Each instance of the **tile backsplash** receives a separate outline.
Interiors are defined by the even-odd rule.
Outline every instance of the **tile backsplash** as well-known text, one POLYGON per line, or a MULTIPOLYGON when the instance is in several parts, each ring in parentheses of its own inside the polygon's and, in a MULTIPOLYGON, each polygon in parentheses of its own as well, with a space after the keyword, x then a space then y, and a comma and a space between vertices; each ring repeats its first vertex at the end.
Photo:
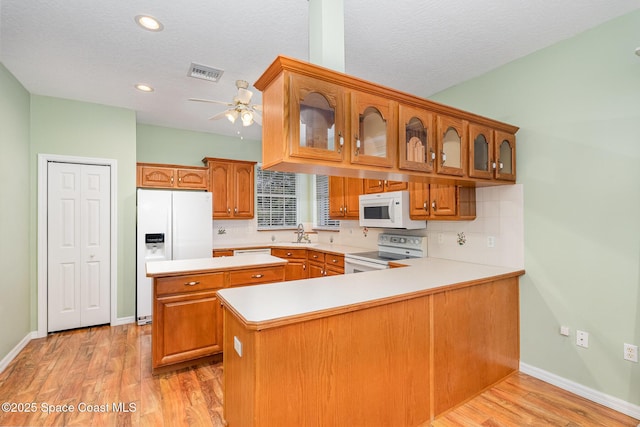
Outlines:
POLYGON ((428 257, 442 258, 470 262, 519 268, 524 268, 524 245, 523 186, 519 184, 501 186, 476 188, 476 205, 477 215, 474 221, 428 221, 427 231, 428 239, 428 257))

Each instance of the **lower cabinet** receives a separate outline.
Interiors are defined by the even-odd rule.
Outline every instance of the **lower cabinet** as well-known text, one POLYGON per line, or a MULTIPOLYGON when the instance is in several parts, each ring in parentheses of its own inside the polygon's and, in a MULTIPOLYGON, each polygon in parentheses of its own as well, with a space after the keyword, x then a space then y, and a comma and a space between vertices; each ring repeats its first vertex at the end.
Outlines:
POLYGON ((188 274, 172 277, 158 277, 154 279, 154 307, 152 327, 152 371, 157 372, 188 365, 199 359, 215 355, 223 351, 223 322, 221 305, 216 292, 226 287, 280 282, 284 280, 284 265, 264 267, 254 267, 235 270, 200 274, 188 274))
POLYGON ((288 262, 285 267, 285 281, 304 279, 309 278, 309 273, 307 267, 307 249, 271 248, 271 255, 277 257, 288 260, 288 262))
POLYGON ((152 328, 152 369, 156 369, 189 361, 222 352, 222 311, 216 292, 225 286, 224 272, 215 273, 161 278, 155 279, 154 292, 154 310, 152 328))
POLYGON ((343 274, 344 274, 344 256, 327 252, 324 252, 316 250, 308 250, 309 274, 309 278, 343 274))

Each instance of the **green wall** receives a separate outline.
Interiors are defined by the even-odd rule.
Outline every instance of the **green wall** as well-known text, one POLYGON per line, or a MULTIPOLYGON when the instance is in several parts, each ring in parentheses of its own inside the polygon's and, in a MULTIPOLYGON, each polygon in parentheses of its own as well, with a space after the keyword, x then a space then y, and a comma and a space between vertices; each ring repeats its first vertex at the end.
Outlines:
POLYGON ((623 360, 623 343, 640 344, 640 58, 633 53, 640 43, 640 14, 638 10, 433 96, 435 100, 520 126, 517 136, 518 181, 523 184, 525 199, 525 275, 521 281, 521 360, 525 363, 634 404, 640 404, 640 365, 623 360), (575 346, 576 328, 590 333, 589 349, 575 346), (559 325, 571 326, 571 338, 559 336, 559 325))
POLYGON ((29 217, 29 119, 30 95, 0 62, 0 141, 0 269, 2 276, 0 283, 0 346, 0 361, 32 330, 30 322, 30 291, 29 242, 30 238, 29 217))
MULTIPOLYGON (((117 205, 118 227, 117 233, 118 271, 117 283, 118 305, 118 317, 133 317, 135 313, 135 224, 136 201, 135 196, 136 130, 135 112, 130 110, 56 98, 31 95, 31 200, 33 205, 31 223, 31 230, 37 230, 37 213, 35 208, 37 199, 37 154, 48 154, 115 159, 117 163, 117 205)), ((31 280, 32 289, 37 289, 36 267, 37 251, 36 237, 34 231, 30 250, 34 273, 31 280)), ((37 299, 34 291, 31 306, 32 329, 37 330, 37 299)))
POLYGON ((241 160, 261 161, 262 155, 261 141, 250 140, 233 137, 142 124, 137 124, 137 146, 136 153, 138 162, 162 163, 197 166, 203 166, 202 159, 206 157, 212 157, 241 160))

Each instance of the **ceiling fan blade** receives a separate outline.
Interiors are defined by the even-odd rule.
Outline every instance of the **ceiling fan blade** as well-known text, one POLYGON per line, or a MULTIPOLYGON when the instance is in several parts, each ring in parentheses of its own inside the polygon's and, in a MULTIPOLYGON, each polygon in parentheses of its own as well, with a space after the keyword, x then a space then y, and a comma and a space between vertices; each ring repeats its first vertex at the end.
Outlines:
POLYGON ((263 110, 262 105, 258 104, 253 104, 252 106, 251 104, 251 109, 253 109, 255 111, 261 111, 263 110))
POLYGON ((213 100, 196 98, 190 98, 187 100, 192 101, 219 104, 229 106, 233 106, 234 104, 227 102, 213 100))
POLYGON ((250 102, 253 93, 252 92, 248 90, 243 88, 239 88, 237 97, 240 102, 240 103, 247 104, 250 102))
POLYGON ((217 120, 222 118, 226 116, 224 115, 230 110, 226 110, 211 117, 207 120, 217 120))
POLYGON ((260 114, 256 112, 253 113, 253 118, 254 122, 261 126, 262 126, 262 118, 260 114))

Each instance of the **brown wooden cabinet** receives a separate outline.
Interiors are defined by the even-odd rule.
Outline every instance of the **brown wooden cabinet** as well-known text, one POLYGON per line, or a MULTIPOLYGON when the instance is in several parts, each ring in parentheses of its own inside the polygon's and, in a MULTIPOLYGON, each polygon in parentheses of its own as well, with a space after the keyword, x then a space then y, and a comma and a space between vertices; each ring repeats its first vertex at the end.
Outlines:
POLYGON ((234 251, 232 250, 213 250, 212 252, 212 256, 214 257, 233 256, 234 256, 234 251))
POLYGON ((397 120, 396 115, 397 103, 371 94, 351 91, 351 129, 352 133, 351 148, 351 163, 361 165, 371 165, 391 168, 395 165, 397 140, 397 120))
POLYGON ((208 168, 204 167, 195 167, 161 164, 143 163, 137 163, 137 187, 144 188, 184 189, 208 190, 209 184, 208 168))
POLYGON ((408 183, 400 181, 384 180, 367 179, 363 181, 365 181, 364 190, 365 194, 379 193, 384 192, 393 191, 408 190, 408 183))
POLYGON ((267 168, 279 165, 283 171, 341 176, 376 180, 385 174, 397 181, 411 181, 424 179, 432 183, 469 186, 510 183, 510 174, 515 174, 515 135, 517 127, 418 97, 312 64, 280 55, 254 84, 263 94, 263 166, 267 168), (493 129, 494 136, 500 133, 507 145, 501 145, 502 178, 485 180, 469 176, 468 126, 471 122, 493 129), (504 154, 510 145, 513 158, 504 154))
POLYGON ((229 160, 212 158, 207 157, 202 160, 209 167, 210 187, 213 197, 213 218, 218 219, 249 219, 254 217, 254 189, 255 185, 254 170, 255 162, 229 160))
POLYGON ((333 219, 359 219, 359 195, 363 194, 363 180, 358 178, 353 178, 329 176, 329 217, 333 219))
POLYGON ((333 275, 344 274, 344 255, 331 253, 317 250, 308 250, 309 274, 309 278, 333 275))
POLYGON ((475 219, 476 215, 475 196, 475 188, 450 185, 431 184, 411 182, 409 183, 410 193, 410 218, 416 220, 470 220, 475 219))
POLYGON ((307 266, 307 249, 276 248, 271 248, 271 255, 287 260, 288 262, 285 266, 285 281, 294 280, 305 279, 309 277, 307 266))
POLYGON ((156 278, 154 285, 154 308, 152 334, 152 366, 154 370, 167 366, 173 365, 216 354, 222 351, 222 313, 216 291, 223 288, 225 283, 224 272, 205 274, 197 274, 172 277, 156 278))
POLYGON ((474 123, 469 123, 469 177, 493 180, 515 181, 516 177, 515 170, 515 135, 498 131, 494 131, 491 127, 478 125, 474 123))

